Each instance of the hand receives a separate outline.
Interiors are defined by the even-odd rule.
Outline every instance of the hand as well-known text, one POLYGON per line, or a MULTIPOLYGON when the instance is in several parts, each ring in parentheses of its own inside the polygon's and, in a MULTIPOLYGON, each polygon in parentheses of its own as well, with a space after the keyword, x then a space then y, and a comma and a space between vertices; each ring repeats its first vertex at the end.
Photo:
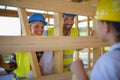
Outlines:
POLYGON ((85 71, 84 66, 82 60, 78 59, 74 61, 71 65, 71 71, 76 75, 77 79, 78 80, 88 80, 88 77, 85 71))
POLYGON ((82 60, 78 59, 74 61, 71 65, 71 71, 75 74, 77 75, 78 74, 82 71, 84 70, 84 66, 82 60))

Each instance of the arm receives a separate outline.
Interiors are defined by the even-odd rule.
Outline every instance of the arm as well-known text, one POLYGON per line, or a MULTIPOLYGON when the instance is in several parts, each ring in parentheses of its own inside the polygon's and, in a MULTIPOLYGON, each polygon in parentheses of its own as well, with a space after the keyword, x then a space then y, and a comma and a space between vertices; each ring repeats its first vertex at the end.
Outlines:
POLYGON ((5 68, 5 69, 7 72, 8 73, 12 72, 13 71, 17 68, 16 58, 16 54, 14 53, 13 52, 12 57, 9 62, 9 63, 6 64, 10 67, 9 68, 5 68))
POLYGON ((71 65, 71 70, 76 76, 78 80, 88 80, 88 77, 85 71, 84 66, 81 60, 78 60, 74 61, 71 65))
POLYGON ((3 67, 4 65, 4 61, 2 55, 0 55, 0 67, 3 67))

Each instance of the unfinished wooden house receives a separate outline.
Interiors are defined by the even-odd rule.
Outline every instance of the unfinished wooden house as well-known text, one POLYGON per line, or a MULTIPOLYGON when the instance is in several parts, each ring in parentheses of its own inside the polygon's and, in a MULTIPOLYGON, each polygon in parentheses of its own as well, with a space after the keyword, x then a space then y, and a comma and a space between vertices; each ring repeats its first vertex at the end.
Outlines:
MULTIPOLYGON (((0 53, 4 59, 4 62, 7 63, 11 58, 11 54, 14 52, 29 52, 29 56, 30 60, 31 68, 34 74, 34 78, 26 78, 29 80, 72 80, 73 75, 74 75, 71 71, 65 72, 63 70, 63 50, 72 49, 81 49, 76 54, 77 58, 81 58, 83 60, 86 71, 89 75, 92 68, 97 59, 106 51, 109 49, 109 44, 106 42, 101 42, 98 38, 95 32, 96 22, 94 18, 96 9, 97 0, 0 0, 0 23, 2 24, 0 27, 5 27, 7 23, 8 24, 6 28, 17 28, 18 31, 16 35, 14 33, 10 35, 11 34, 0 33, 0 53), (28 22, 28 17, 34 13, 39 13, 43 14, 46 19, 48 23, 46 27, 46 29, 50 28, 54 28, 54 36, 45 36, 41 37, 35 36, 31 36, 31 35, 28 22), (42 75, 37 60, 35 52, 38 51, 48 51, 54 51, 54 74, 48 75, 42 75), (77 27, 79 31, 79 36, 75 37, 67 36, 62 36, 63 33, 62 28, 63 23, 62 22, 62 13, 66 13, 77 14, 75 18, 75 22, 73 26, 73 27, 77 27), (91 31, 94 30, 94 33, 91 37, 91 31), (11 25, 15 23, 18 23, 15 25, 11 25), (13 17, 15 19, 12 21, 13 17), (6 21, 5 17, 6 18, 8 19, 6 21), (7 22, 11 22, 10 24, 7 22)), ((9 74, 4 71, 0 71, 0 80, 7 80, 6 78, 9 75, 14 74, 12 73, 9 74)), ((16 30, 2 30, 2 28, 0 28, 1 30, 0 31, 6 32, 10 31, 13 32, 16 30)), ((0 66, 1 70, 4 66, 0 66)), ((8 80, 11 80, 11 76, 8 80)))

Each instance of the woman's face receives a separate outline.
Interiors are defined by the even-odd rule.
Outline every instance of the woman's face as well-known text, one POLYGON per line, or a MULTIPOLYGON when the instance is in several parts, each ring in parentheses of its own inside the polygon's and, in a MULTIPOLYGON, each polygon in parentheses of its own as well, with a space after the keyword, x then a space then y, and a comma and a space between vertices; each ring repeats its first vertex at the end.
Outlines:
POLYGON ((37 36, 42 36, 42 35, 44 31, 44 23, 37 21, 36 22, 32 22, 30 25, 31 27, 31 31, 32 35, 37 36))

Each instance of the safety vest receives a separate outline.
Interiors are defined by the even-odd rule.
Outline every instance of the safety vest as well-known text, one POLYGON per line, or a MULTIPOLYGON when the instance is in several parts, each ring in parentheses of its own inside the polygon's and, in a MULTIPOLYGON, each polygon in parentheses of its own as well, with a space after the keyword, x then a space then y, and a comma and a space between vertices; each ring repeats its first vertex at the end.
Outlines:
MULTIPOLYGON (((16 59, 17 67, 14 71, 15 75, 18 77, 25 77, 30 71, 30 62, 28 53, 30 52, 16 52, 16 59)), ((15 80, 15 79, 14 78, 14 80, 15 80)))
MULTIPOLYGON (((72 63, 73 59, 73 54, 75 50, 74 49, 72 50, 64 50, 63 53, 63 68, 64 66, 63 70, 64 72, 69 71, 70 71, 70 64, 72 63)), ((72 28, 71 31, 70 36, 78 36, 78 29, 76 28, 72 28)), ((48 31, 48 36, 54 36, 54 28, 49 28, 48 31)))

